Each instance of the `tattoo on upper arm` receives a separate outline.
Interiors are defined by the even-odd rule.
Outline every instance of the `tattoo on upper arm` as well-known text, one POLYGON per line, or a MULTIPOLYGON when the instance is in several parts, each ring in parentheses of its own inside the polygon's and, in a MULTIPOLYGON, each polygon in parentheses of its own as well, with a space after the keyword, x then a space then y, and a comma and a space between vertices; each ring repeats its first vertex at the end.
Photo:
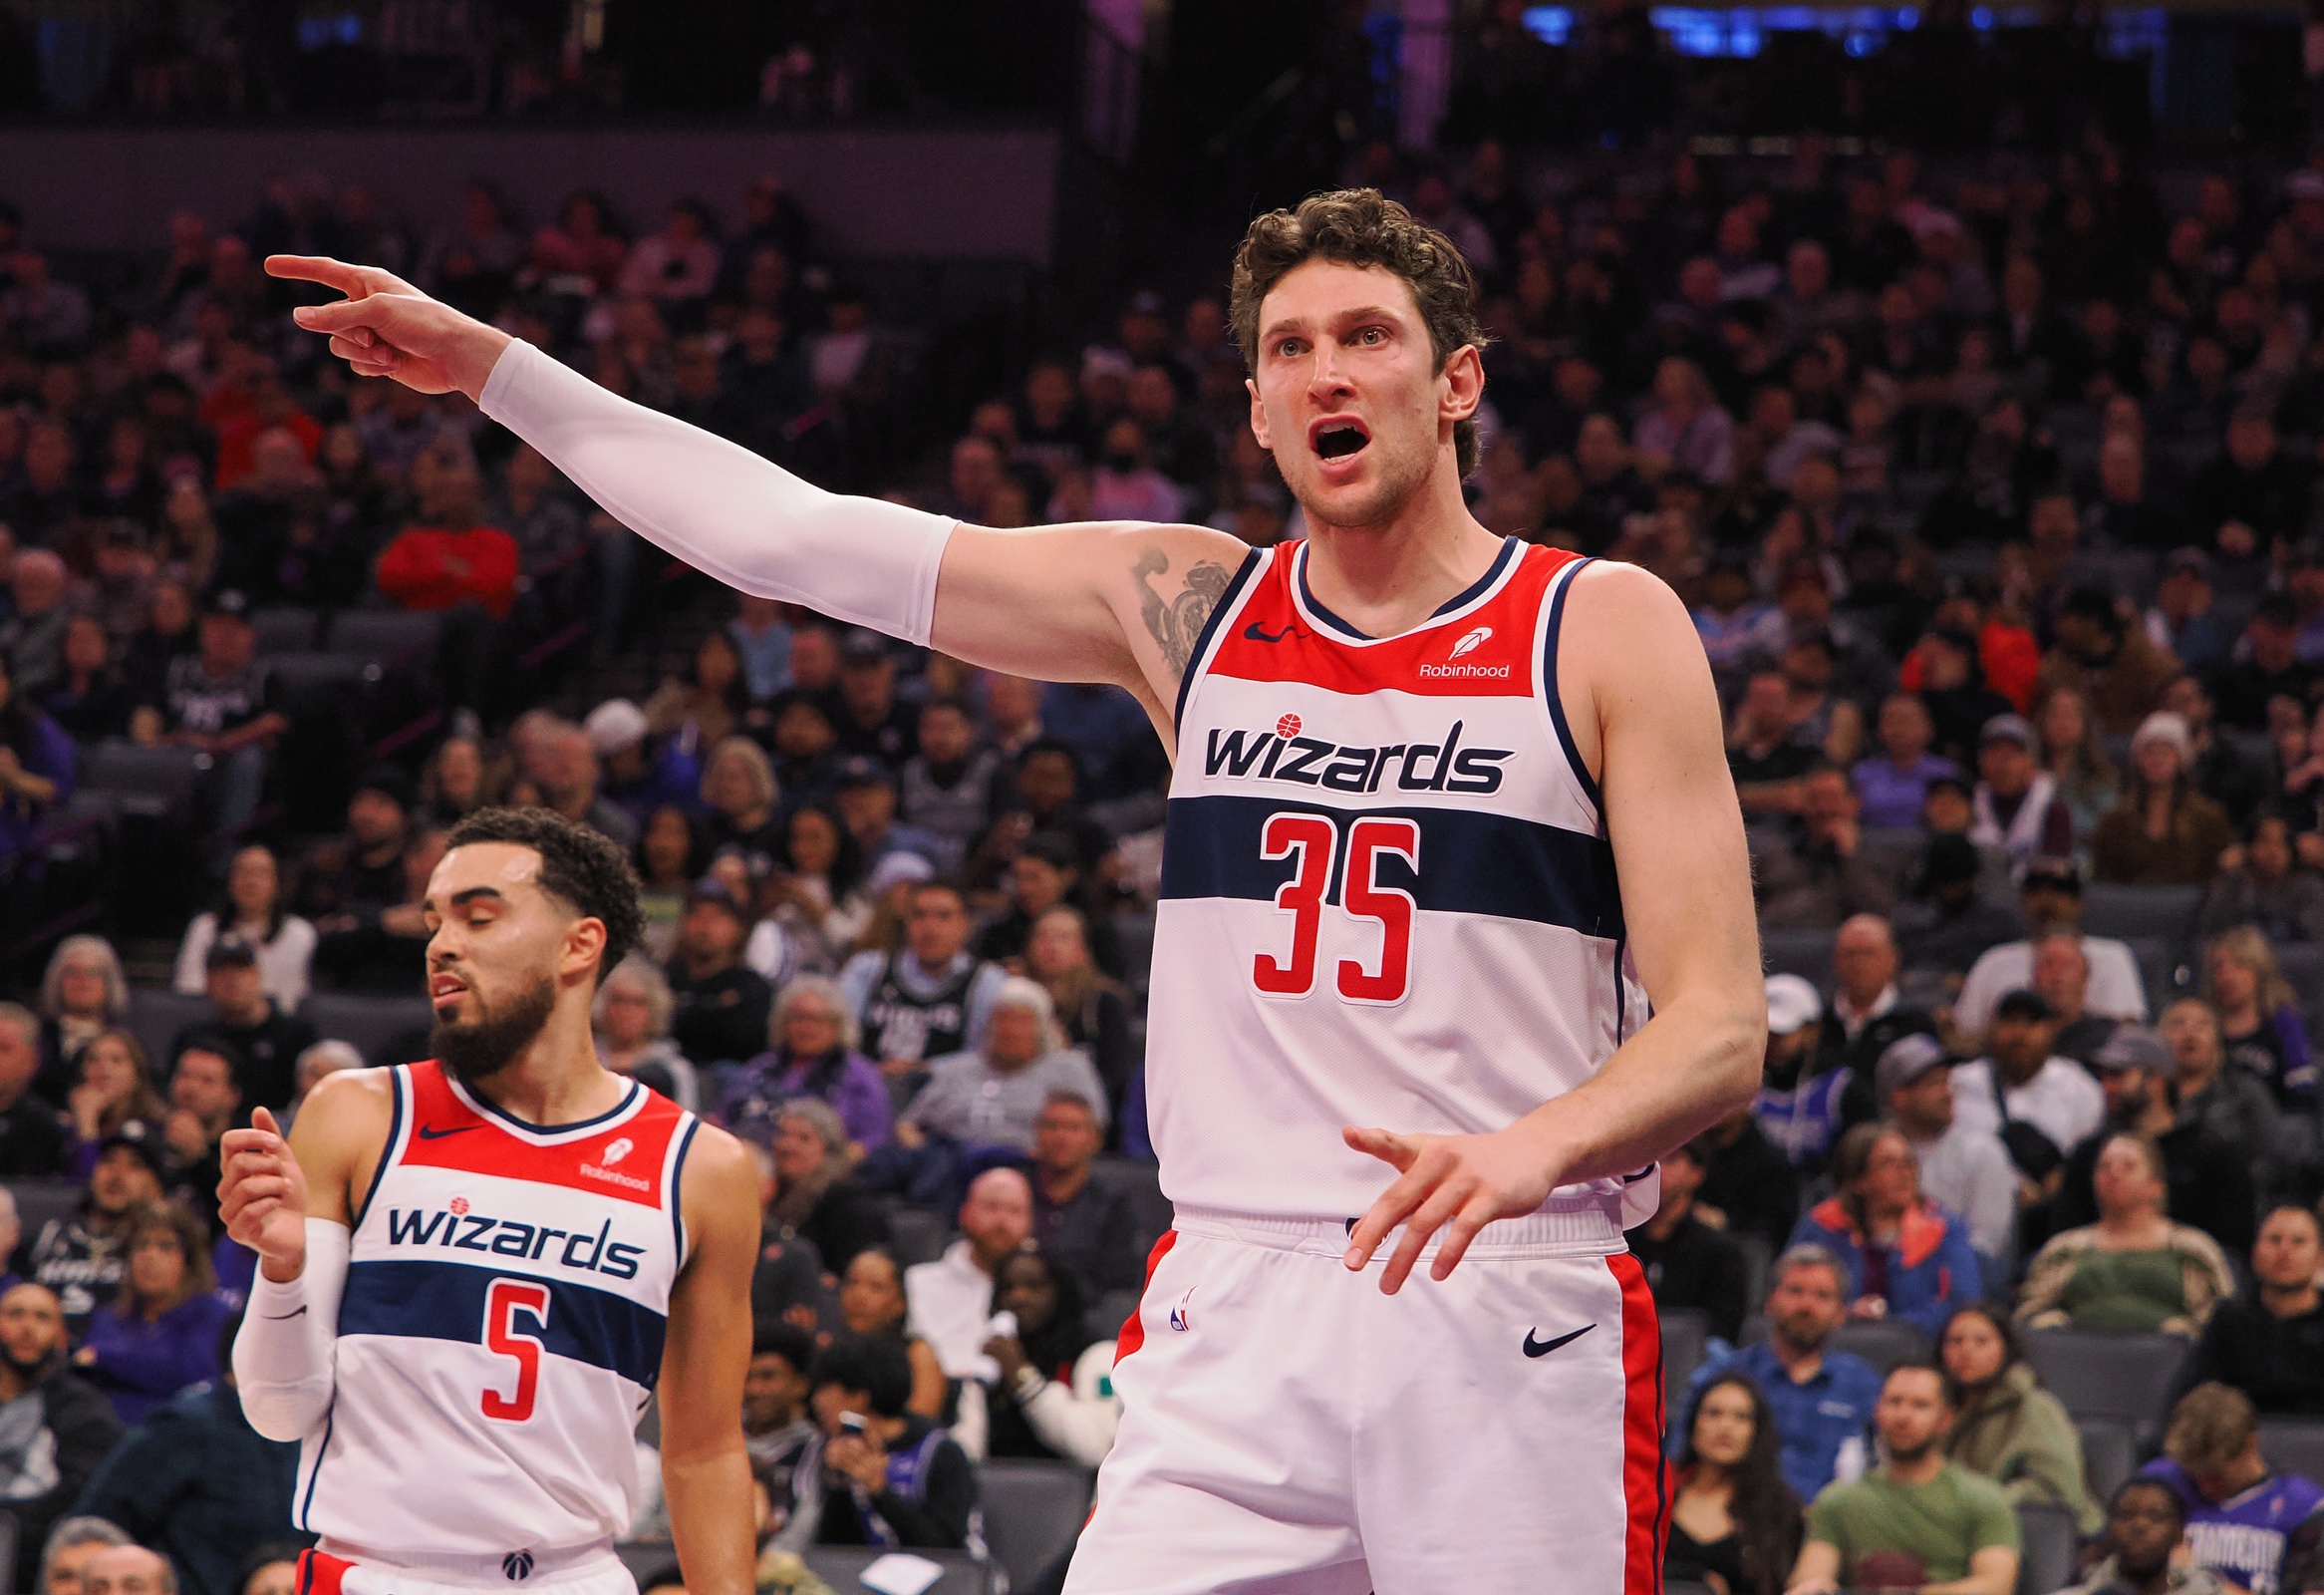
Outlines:
POLYGON ((1177 592, 1166 599, 1149 578, 1169 572, 1169 558, 1162 549, 1147 548, 1132 568, 1140 588, 1142 618, 1174 676, 1182 676, 1190 663, 1197 639, 1231 584, 1232 574, 1221 561, 1201 560, 1188 569, 1177 592))

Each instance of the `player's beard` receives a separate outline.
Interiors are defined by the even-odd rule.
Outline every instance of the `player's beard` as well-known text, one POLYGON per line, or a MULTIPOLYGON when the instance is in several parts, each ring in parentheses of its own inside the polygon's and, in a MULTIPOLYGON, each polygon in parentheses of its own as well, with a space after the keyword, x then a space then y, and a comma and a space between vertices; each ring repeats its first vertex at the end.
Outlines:
POLYGON ((487 1004, 481 993, 475 993, 479 1016, 472 1021, 436 1021, 430 1043, 436 1058, 464 1083, 473 1085, 501 1071, 540 1035, 555 1007, 556 987, 554 980, 544 975, 533 985, 518 992, 503 1008, 487 1004))
POLYGON ((1309 524, 1349 528, 1383 526, 1396 522, 1416 495, 1425 490, 1436 466, 1434 447, 1405 456, 1391 453, 1388 440, 1376 434, 1366 450, 1379 452, 1374 464, 1375 477, 1368 489, 1359 498, 1338 498, 1329 509, 1302 497, 1300 501, 1309 524))

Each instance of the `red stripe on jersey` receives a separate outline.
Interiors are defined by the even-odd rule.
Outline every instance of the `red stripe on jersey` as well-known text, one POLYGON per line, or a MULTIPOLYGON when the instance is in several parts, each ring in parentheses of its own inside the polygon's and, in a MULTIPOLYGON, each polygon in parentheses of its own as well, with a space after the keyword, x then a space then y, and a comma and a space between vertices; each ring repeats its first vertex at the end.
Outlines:
POLYGON ((1164 1256, 1172 1249, 1178 1237, 1178 1232, 1173 1229, 1164 1231, 1150 1252, 1139 1304, 1127 1318, 1117 1337, 1116 1364, 1142 1347, 1145 1337, 1142 1315, 1145 1291, 1150 1289, 1153 1277, 1164 1256))
POLYGON ((1622 1595, 1659 1595, 1669 1513, 1663 1447, 1661 1341, 1655 1304, 1643 1271, 1633 1255, 1626 1252, 1605 1259, 1621 1289, 1622 1309, 1621 1340, 1625 1386, 1623 1437, 1623 1483, 1627 1522, 1622 1595))
POLYGON ((1299 610, 1293 593, 1297 563, 1292 544, 1277 553, 1219 645, 1206 674, 1249 680, 1299 682, 1353 696, 1388 688, 1416 695, 1458 697, 1531 696, 1539 692, 1535 623, 1546 588, 1557 572, 1580 556, 1536 545, 1525 550, 1499 590, 1477 607, 1390 640, 1360 645, 1313 626, 1299 610))
POLYGON ((444 1078, 440 1064, 433 1060, 410 1067, 415 1122, 398 1161, 404 1165, 455 1169, 566 1187, 655 1207, 664 1205, 663 1172, 670 1141, 683 1121, 685 1113, 674 1104, 641 1086, 645 1100, 633 1113, 595 1133, 543 1145, 522 1138, 468 1105, 444 1078))
POLYGON ((300 1551, 297 1563, 297 1595, 343 1595, 343 1582, 345 1575, 355 1564, 345 1559, 325 1554, 313 1549, 300 1551))

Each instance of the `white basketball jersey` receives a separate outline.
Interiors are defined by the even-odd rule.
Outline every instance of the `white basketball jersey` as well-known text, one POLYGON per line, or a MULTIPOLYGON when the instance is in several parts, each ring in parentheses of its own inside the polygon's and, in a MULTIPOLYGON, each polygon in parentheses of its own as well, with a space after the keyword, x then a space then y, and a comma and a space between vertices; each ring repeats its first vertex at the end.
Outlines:
MULTIPOLYGON (((1154 951, 1149 1027, 1149 1117, 1165 1190, 1177 1204, 1286 1217, 1357 1217, 1395 1176, 1386 1164, 1343 1145, 1342 1124, 1437 1133, 1493 1131, 1583 1083, 1646 1017, 1646 1001, 1625 956, 1620 897, 1594 782, 1578 758, 1557 695, 1556 638, 1578 558, 1509 540, 1487 575, 1414 631, 1368 639, 1323 609, 1307 590, 1304 541, 1252 553, 1206 627, 1181 689, 1154 951)), ((1652 1213, 1659 1181, 1648 1171, 1555 1191, 1547 1210, 1621 1206, 1625 1226, 1652 1213)))
POLYGON ((528 1125, 467 1091, 434 1061, 394 1070, 395 1108, 387 1151, 356 1220, 336 1342, 335 1393, 326 1423, 303 1442, 295 1521, 334 1544, 390 1554, 499 1555, 556 1550, 622 1536, 638 1501, 633 1429, 661 1368, 670 1297, 685 1254, 679 1184, 696 1117, 634 1082, 619 1108, 588 1122, 551 1128, 528 1125))

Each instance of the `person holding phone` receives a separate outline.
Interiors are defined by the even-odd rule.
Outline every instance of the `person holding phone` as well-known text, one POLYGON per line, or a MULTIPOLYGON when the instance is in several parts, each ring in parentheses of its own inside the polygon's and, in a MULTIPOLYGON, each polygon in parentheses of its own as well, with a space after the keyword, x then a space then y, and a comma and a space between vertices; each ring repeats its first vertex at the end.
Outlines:
POLYGON ((800 1454, 792 1473, 790 1509, 775 1544, 796 1552, 816 1543, 954 1549, 985 1554, 976 1480, 967 1455, 944 1428, 906 1409, 912 1386, 912 1366, 902 1347, 883 1338, 847 1335, 826 1348, 813 1363, 810 1403, 819 1433, 800 1454))

